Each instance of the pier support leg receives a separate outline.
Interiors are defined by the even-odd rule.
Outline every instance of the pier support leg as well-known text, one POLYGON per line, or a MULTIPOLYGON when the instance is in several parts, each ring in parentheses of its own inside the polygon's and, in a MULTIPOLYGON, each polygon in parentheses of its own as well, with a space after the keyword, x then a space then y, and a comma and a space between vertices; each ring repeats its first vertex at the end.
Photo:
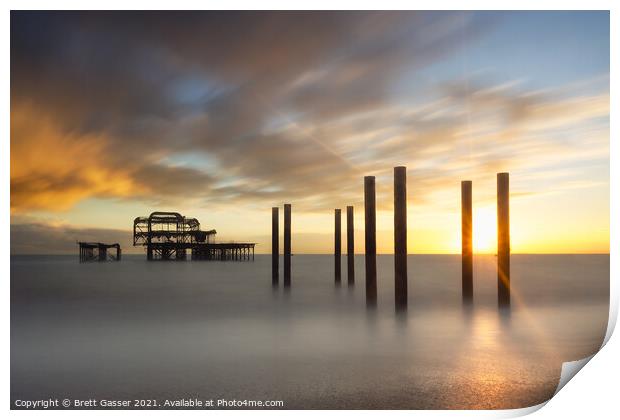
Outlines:
POLYGON ((473 248, 472 225, 472 181, 461 181, 461 210, 462 232, 462 302, 470 305, 473 301, 473 248))
POLYGON ((284 204, 284 286, 290 286, 291 276, 291 204, 284 204))
POLYGON ((353 206, 347 206, 347 265, 348 285, 354 285, 354 210, 353 206))
POLYGON ((279 281, 279 207, 273 207, 272 210, 272 284, 277 285, 279 281))
POLYGON ((509 173, 497 173, 497 207, 498 239, 497 260, 498 268, 498 303, 500 307, 508 307, 510 304, 510 239, 509 216, 509 173))
POLYGON ((334 257, 335 263, 334 267, 335 271, 335 280, 336 284, 341 284, 341 209, 335 209, 335 219, 334 252, 334 257))
POLYGON ((98 248, 98 260, 102 262, 106 261, 107 259, 107 248, 103 246, 100 245, 98 248))
POLYGON ((376 266, 376 213, 375 176, 366 176, 364 179, 364 200, 365 222, 365 260, 366 282, 366 301, 368 306, 375 306, 377 301, 376 266))
POLYGON ((394 168, 394 240, 395 274, 395 303, 397 309, 403 309, 407 307, 408 290, 407 289, 407 204, 406 181, 406 167, 401 166, 394 168))

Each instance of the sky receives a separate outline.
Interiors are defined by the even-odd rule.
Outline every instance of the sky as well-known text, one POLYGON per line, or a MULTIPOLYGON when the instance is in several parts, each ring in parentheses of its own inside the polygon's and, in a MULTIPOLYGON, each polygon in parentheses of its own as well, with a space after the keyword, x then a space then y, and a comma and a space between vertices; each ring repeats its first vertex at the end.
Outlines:
POLYGON ((258 253, 270 253, 271 207, 292 203, 292 251, 298 253, 333 253, 334 209, 355 206, 356 252, 364 252, 363 176, 376 176, 378 253, 393 252, 393 166, 407 166, 408 244, 409 253, 460 253, 460 181, 473 180, 474 252, 493 253, 496 249, 496 173, 510 172, 512 253, 609 253, 609 12, 126 12, 11 12, 11 252, 37 254, 76 253, 76 240, 122 243, 124 253, 144 252, 131 246, 132 219, 158 211, 175 211, 200 220, 202 228, 218 230, 217 240, 255 241, 258 253))

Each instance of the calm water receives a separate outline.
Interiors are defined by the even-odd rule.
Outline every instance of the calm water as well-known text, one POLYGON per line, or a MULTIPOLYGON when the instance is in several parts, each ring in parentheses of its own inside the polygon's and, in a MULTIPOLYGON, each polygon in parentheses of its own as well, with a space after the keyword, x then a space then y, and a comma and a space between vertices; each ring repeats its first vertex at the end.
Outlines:
POLYGON ((255 262, 146 262, 143 256, 126 256, 120 263, 78 264, 76 257, 11 257, 11 399, 74 398, 121 399, 125 398, 176 399, 180 398, 282 400, 285 408, 516 408, 534 405, 549 399, 557 386, 562 362, 579 359, 594 353, 601 345, 607 324, 609 293, 609 255, 512 256, 513 307, 508 315, 497 312, 495 257, 479 256, 474 261, 475 302, 472 311, 461 308, 460 256, 409 256, 409 310, 404 314, 394 312, 393 256, 378 256, 378 307, 371 311, 365 306, 364 257, 356 256, 356 285, 349 288, 346 283, 346 262, 343 258, 343 285, 336 288, 333 278, 333 256, 293 256, 292 288, 271 288, 270 256, 256 256, 255 262))

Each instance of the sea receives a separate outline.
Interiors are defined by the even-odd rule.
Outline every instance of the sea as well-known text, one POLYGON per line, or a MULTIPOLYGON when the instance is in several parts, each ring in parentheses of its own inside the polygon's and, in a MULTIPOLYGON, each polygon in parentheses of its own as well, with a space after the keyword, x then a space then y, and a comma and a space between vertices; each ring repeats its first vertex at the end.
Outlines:
POLYGON ((11 407, 23 408, 24 401, 48 400, 69 401, 67 408, 76 408, 76 401, 94 401, 97 409, 107 402, 130 401, 130 408, 170 408, 170 401, 186 407, 189 401, 211 401, 213 408, 350 409, 505 409, 529 407, 551 399, 557 387, 563 362, 581 359, 597 352, 605 336, 609 310, 609 255, 512 255, 511 260, 511 307, 503 310, 498 309, 496 259, 492 254, 474 256, 474 304, 463 304, 461 296, 461 260, 459 255, 408 255, 408 307, 398 311, 394 302, 394 256, 377 255, 377 305, 366 305, 364 255, 355 255, 354 283, 349 285, 346 259, 343 255, 341 282, 336 282, 333 255, 293 255, 290 287, 283 286, 281 261, 279 283, 272 284, 271 255, 257 255, 253 261, 146 261, 145 255, 125 255, 120 262, 79 263, 77 256, 11 256, 11 326, 10 357, 11 407))

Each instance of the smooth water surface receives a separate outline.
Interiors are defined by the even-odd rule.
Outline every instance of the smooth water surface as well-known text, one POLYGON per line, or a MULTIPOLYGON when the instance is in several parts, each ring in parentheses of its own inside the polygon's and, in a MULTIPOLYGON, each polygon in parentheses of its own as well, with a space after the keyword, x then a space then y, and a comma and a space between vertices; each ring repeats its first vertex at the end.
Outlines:
POLYGON ((409 307, 405 314, 394 310, 393 256, 378 256, 378 306, 372 310, 365 303, 364 256, 355 256, 355 286, 347 286, 346 260, 343 256, 342 286, 335 285, 332 255, 294 255, 291 289, 271 286, 271 256, 257 254, 255 262, 189 261, 185 262, 147 262, 143 256, 127 256, 119 263, 78 263, 76 257, 52 256, 14 256, 11 260, 11 400, 52 398, 97 399, 145 398, 162 400, 179 398, 282 400, 285 408, 384 408, 389 409, 516 408, 534 405, 549 399, 557 386, 562 362, 583 358, 597 351, 606 332, 609 298, 609 255, 513 255, 512 260, 512 310, 500 313, 497 308, 495 256, 474 257, 474 308, 464 308, 461 302, 460 255, 413 255, 408 257, 409 307))

